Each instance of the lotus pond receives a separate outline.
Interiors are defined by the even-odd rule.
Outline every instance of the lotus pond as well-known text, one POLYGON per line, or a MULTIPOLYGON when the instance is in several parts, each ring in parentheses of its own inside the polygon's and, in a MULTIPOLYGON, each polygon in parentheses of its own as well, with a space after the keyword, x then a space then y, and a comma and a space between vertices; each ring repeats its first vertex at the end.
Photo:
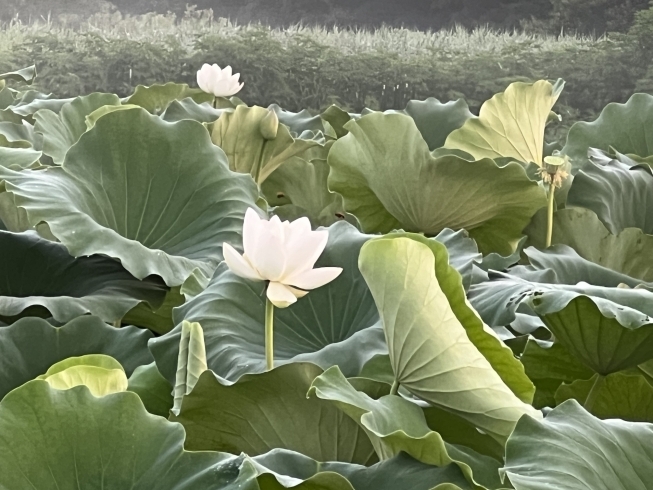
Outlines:
MULTIPOLYGON (((560 122, 554 108, 564 82, 514 83, 485 103, 476 117, 464 101, 413 100, 401 111, 349 113, 333 105, 320 114, 261 107, 175 83, 138 88, 127 99, 100 92, 64 100, 29 89, 36 70, 32 67, 0 76, 0 489, 313 490, 644 490, 653 489, 653 137, 653 95, 636 94, 625 104, 609 104, 596 121, 575 123, 563 142, 546 142, 546 126, 560 122)), ((236 87, 230 72, 220 83, 236 87)))

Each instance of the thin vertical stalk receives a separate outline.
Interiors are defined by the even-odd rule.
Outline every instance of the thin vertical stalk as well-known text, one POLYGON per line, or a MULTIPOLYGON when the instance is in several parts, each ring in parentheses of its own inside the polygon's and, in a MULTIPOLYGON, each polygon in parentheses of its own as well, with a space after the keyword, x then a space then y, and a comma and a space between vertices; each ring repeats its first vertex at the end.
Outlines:
POLYGON ((547 228, 546 247, 550 247, 552 243, 553 221, 554 203, 555 187, 552 181, 549 186, 548 206, 547 221, 547 228))
POLYGON ((397 395, 398 393, 399 386, 400 384, 396 378, 393 382, 390 392, 391 395, 397 395))
POLYGON ((274 312, 274 306, 268 298, 266 298, 265 323, 265 343, 266 365, 267 372, 274 368, 274 357, 273 334, 274 312))
POLYGON ((590 391, 584 404, 583 405, 586 410, 591 413, 594 405, 595 404, 601 389, 605 381, 605 376, 598 374, 596 379, 590 391))

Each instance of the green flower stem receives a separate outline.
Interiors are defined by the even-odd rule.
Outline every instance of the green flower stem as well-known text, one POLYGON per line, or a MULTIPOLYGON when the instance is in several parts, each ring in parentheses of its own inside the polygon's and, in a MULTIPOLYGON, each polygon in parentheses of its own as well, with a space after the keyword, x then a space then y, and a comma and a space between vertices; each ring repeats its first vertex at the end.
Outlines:
POLYGON ((400 384, 396 378, 393 382, 390 392, 391 395, 397 395, 398 393, 399 386, 400 384))
POLYGON ((553 221, 554 201, 555 187, 552 181, 549 187, 548 205, 547 222, 547 230, 546 247, 550 247, 552 243, 553 221))
POLYGON ((213 108, 216 109, 217 109, 218 102, 218 98, 216 97, 214 97, 213 104, 213 108))
POLYGON ((266 364, 267 371, 274 369, 274 358, 273 335, 274 311, 274 306, 269 299, 266 298, 265 328, 265 342, 266 364))
POLYGON ((121 328, 122 323, 122 319, 119 319, 113 322, 113 326, 116 328, 121 328))
POLYGON ((596 379, 590 391, 584 404, 583 405, 586 410, 591 413, 594 405, 599 395, 601 389, 605 381, 605 377, 599 374, 596 379))

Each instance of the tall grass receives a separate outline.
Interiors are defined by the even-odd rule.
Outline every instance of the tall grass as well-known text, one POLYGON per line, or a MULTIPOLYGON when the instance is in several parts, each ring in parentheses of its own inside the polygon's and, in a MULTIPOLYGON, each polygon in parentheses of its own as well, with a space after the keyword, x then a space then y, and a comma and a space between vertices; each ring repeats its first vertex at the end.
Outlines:
POLYGON ((476 56, 480 54, 496 54, 508 49, 522 48, 529 50, 552 51, 569 48, 579 50, 590 49, 605 39, 575 34, 553 35, 533 34, 517 31, 499 31, 484 27, 471 30, 459 27, 435 31, 422 31, 400 28, 383 27, 373 30, 328 28, 317 26, 296 25, 283 29, 273 28, 259 24, 239 25, 224 18, 214 19, 212 10, 200 11, 188 9, 185 15, 179 18, 173 14, 150 14, 139 16, 125 16, 118 12, 95 14, 85 21, 66 22, 65 16, 55 22, 48 18, 32 19, 26 22, 18 18, 4 25, 0 31, 0 42, 5 50, 22 43, 35 35, 47 33, 54 34, 73 43, 82 34, 96 34, 107 40, 127 40, 154 43, 167 43, 173 38, 191 54, 197 39, 207 35, 216 35, 229 39, 251 31, 263 32, 286 46, 300 36, 309 38, 315 42, 338 50, 345 54, 353 54, 369 52, 385 52, 402 56, 421 56, 434 53, 440 56, 476 56))

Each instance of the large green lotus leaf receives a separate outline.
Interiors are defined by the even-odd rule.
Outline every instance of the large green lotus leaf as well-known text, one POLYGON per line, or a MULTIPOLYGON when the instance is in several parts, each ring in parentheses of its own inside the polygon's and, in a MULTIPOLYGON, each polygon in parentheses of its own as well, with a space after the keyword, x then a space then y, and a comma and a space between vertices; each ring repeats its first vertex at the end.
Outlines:
POLYGON ((556 405, 555 394, 562 383, 572 383, 577 380, 586 380, 592 377, 594 372, 570 354, 568 350, 559 343, 554 343, 539 341, 533 338, 529 338, 521 358, 527 374, 537 387, 533 404, 538 408, 556 405))
POLYGON ((140 366, 135 369, 128 382, 128 390, 139 395, 147 411, 153 414, 167 418, 173 406, 172 385, 160 374, 154 362, 149 364, 140 366))
POLYGON ((138 367, 152 362, 152 358, 146 344, 152 336, 150 332, 135 327, 113 328, 96 317, 84 316, 73 320, 61 327, 55 327, 46 321, 38 318, 24 318, 7 327, 0 328, 0 399, 13 389, 34 378, 45 373, 52 365, 68 358, 90 354, 104 354, 118 360, 128 376, 138 367))
POLYGON ((467 490, 471 488, 458 468, 454 464, 441 468, 422 463, 403 453, 369 467, 338 462, 319 462, 300 454, 285 450, 274 450, 251 459, 260 474, 273 476, 276 481, 267 486, 269 479, 265 482, 259 477, 260 490, 276 490, 282 488, 295 488, 302 490, 395 490, 402 488, 414 490, 467 490), (342 481, 334 477, 334 473, 347 479, 342 481), (322 477, 322 486, 318 486, 318 477, 322 477), (297 480, 304 481, 303 486, 297 480))
MULTIPOLYGON (((555 272, 557 281, 561 284, 573 285, 583 281, 595 286, 614 287, 625 285, 629 287, 635 287, 643 283, 642 281, 625 274, 583 258, 572 248, 566 245, 555 245, 545 250, 540 250, 533 248, 526 249, 524 253, 532 266, 539 270, 551 269, 555 272)), ((599 262, 611 259, 610 254, 599 258, 599 262)), ((622 259, 622 263, 617 265, 629 265, 624 263, 626 259, 622 259)), ((648 265, 640 272, 646 273, 648 265)))
POLYGON ((221 109, 216 109, 208 102, 199 103, 190 97, 184 99, 172 101, 161 117, 166 121, 171 122, 175 122, 188 119, 203 123, 211 123, 217 120, 224 111, 221 109))
POLYGON ((296 113, 282 109, 278 104, 271 104, 268 108, 276 113, 279 119, 279 122, 287 126, 292 133, 299 135, 306 131, 319 132, 325 133, 325 128, 324 123, 320 115, 313 115, 306 109, 296 113))
POLYGON ((459 466, 465 477, 476 488, 499 488, 501 485, 498 472, 500 465, 495 459, 468 451, 445 442, 437 432, 431 431, 419 406, 399 396, 387 395, 375 400, 364 393, 356 390, 341 373, 336 365, 315 379, 308 394, 331 403, 358 423, 368 436, 381 460, 387 460, 403 452, 424 463, 444 467, 453 463, 459 466))
POLYGON ((530 304, 556 338, 571 354, 597 373, 604 375, 636 366, 653 358, 653 320, 645 314, 619 305, 602 298, 593 298, 566 291, 548 291, 533 296, 530 300, 530 304))
POLYGON ((20 170, 29 168, 38 162, 43 152, 28 149, 12 148, 0 147, 0 166, 1 166, 15 170, 20 170))
POLYGON ((37 378, 48 382, 51 387, 60 390, 66 390, 82 385, 86 386, 94 396, 100 397, 115 393, 126 391, 128 386, 128 380, 121 364, 111 357, 101 354, 93 354, 65 359, 50 367, 46 373, 37 378))
POLYGON ((64 391, 52 389, 46 381, 36 380, 28 383, 6 396, 0 404, 0 488, 7 489, 97 488, 146 490, 223 489, 238 477, 238 467, 232 456, 211 452, 192 453, 183 450, 184 430, 180 425, 147 413, 137 395, 133 393, 118 393, 99 398, 94 397, 86 387, 81 386, 64 391))
MULTIPOLYGON (((327 226, 345 218, 344 202, 341 195, 328 191, 327 182, 329 167, 326 160, 314 160, 310 162, 298 157, 293 157, 278 168, 268 177, 262 185, 262 191, 270 205, 279 206, 274 212, 281 215, 291 207, 295 210, 299 209, 296 217, 305 216, 309 218, 313 226, 327 226)), ((286 215, 281 217, 286 219, 286 215)))
POLYGON ((523 365, 514 356, 510 348, 506 346, 490 328, 486 326, 467 300, 463 286, 461 276, 449 263, 449 255, 445 246, 437 241, 417 234, 403 233, 396 233, 388 236, 410 238, 428 246, 433 254, 435 265, 435 277, 450 306, 459 323, 463 326, 469 339, 485 358, 499 375, 503 381, 521 401, 528 403, 532 402, 535 389, 534 385, 525 374, 523 365))
POLYGON ((374 462, 376 458, 373 447, 363 431, 356 423, 331 404, 316 398, 307 399, 306 395, 314 379, 324 371, 310 363, 293 363, 262 373, 244 375, 234 385, 222 380, 210 371, 205 371, 200 377, 192 392, 183 398, 179 415, 171 419, 183 424, 187 433, 186 448, 194 450, 214 450, 235 453, 245 452, 251 456, 263 454, 274 448, 282 448, 296 451, 321 461, 339 461, 367 464, 374 462))
POLYGON ((361 251, 359 266, 371 291, 381 315, 386 339, 397 382, 419 398, 456 414, 502 442, 508 437, 518 419, 526 413, 536 416, 540 413, 518 399, 472 342, 457 317, 435 274, 435 258, 428 246, 408 238, 383 238, 368 242, 361 251))
POLYGON ((43 109, 47 109, 58 112, 64 104, 73 100, 73 98, 61 99, 57 98, 52 94, 46 94, 33 90, 30 90, 20 93, 18 97, 10 107, 11 111, 27 119, 39 110, 43 109))
POLYGON ((564 81, 558 80, 553 86, 549 81, 541 80, 532 84, 520 82, 512 83, 503 93, 497 94, 483 104, 480 110, 479 117, 468 119, 460 129, 454 131, 448 136, 444 146, 450 149, 459 149, 471 154, 475 159, 490 158, 510 158, 521 162, 542 165, 544 154, 544 134, 549 115, 564 86, 564 81))
POLYGON ((595 212, 599 218, 612 233, 616 234, 627 228, 639 228, 649 234, 653 234, 653 172, 648 165, 639 165, 632 167, 613 159, 609 164, 601 165, 591 162, 586 165, 575 177, 567 198, 567 205, 586 208, 595 212))
POLYGON ((359 219, 365 232, 384 233, 399 228, 432 236, 437 234, 445 228, 466 229, 477 242, 482 253, 499 252, 505 255, 512 253, 521 237, 521 231, 538 209, 546 205, 545 191, 529 179, 520 164, 512 163, 501 167, 489 159, 471 162, 455 156, 433 157, 413 120, 405 115, 373 113, 346 125, 350 133, 334 143, 327 160, 331 168, 328 183, 331 190, 344 196, 345 208, 359 219))
POLYGON ((463 126, 466 121, 474 117, 470 111, 466 102, 462 99, 443 103, 434 97, 430 97, 423 101, 417 100, 412 100, 408 102, 406 108, 402 111, 388 111, 391 112, 400 112, 412 117, 416 125, 431 151, 444 146, 446 140, 450 133, 463 126))
POLYGON ((631 324, 634 328, 647 323, 647 316, 653 316, 653 293, 642 288, 633 289, 618 287, 623 281, 634 285, 641 282, 581 258, 573 249, 563 245, 557 245, 547 250, 537 250, 531 247, 523 251, 531 262, 531 266, 515 266, 506 273, 491 271, 489 275, 491 280, 472 285, 469 291, 469 300, 487 324, 493 328, 506 326, 515 321, 517 314, 535 314, 526 300, 534 296, 544 293, 560 294, 559 299, 569 301, 576 296, 587 296, 605 303, 606 311, 617 310, 617 318, 625 324, 631 324), (538 268, 539 264, 548 268, 538 268), (589 284, 593 281, 599 285, 589 284))
POLYGON ((274 111, 259 107, 238 106, 233 112, 224 112, 213 126, 212 141, 225 152, 229 160, 229 165, 232 170, 241 173, 248 173, 256 180, 259 185, 277 168, 292 157, 299 156, 314 146, 319 145, 316 141, 292 138, 288 128, 284 124, 279 124, 274 139, 265 139, 261 130, 262 124, 267 127, 271 115, 275 115, 274 111))
MULTIPOLYGON (((574 249, 580 257, 616 272, 627 276, 631 279, 620 281, 627 284, 634 279, 653 283, 653 236, 645 234, 641 229, 628 228, 615 235, 611 233, 592 210, 580 208, 566 208, 554 212, 552 243, 566 245, 574 249)), ((546 212, 538 212, 524 232, 529 236, 528 244, 541 249, 545 248, 546 222, 546 212)), ((633 287, 637 284, 628 284, 633 287)))
MULTIPOLYGON (((358 375, 364 364, 375 355, 387 352, 377 310, 368 288, 357 267, 360 247, 371 237, 362 234, 348 223, 340 222, 329 227, 329 239, 324 252, 317 262, 316 267, 333 266, 345 269, 337 279, 322 287, 314 290, 289 308, 275 310, 274 333, 275 361, 277 365, 302 361, 314 363, 325 369, 337 363, 348 377, 358 375)), ((265 283, 245 280, 230 272, 226 264, 221 264, 206 290, 175 310, 175 321, 178 325, 183 320, 200 323, 204 331, 208 367, 220 376, 233 381, 244 374, 260 372, 265 369, 265 283)), ((179 326, 170 333, 153 341, 150 346, 161 372, 173 384, 175 379, 181 330, 179 326)))
POLYGON ((38 146, 36 143, 38 137, 35 135, 33 127, 27 124, 4 121, 5 122, 0 122, 0 147, 17 148, 30 148, 34 146, 38 146))
POLYGON ((42 171, 16 172, 0 168, 0 179, 4 179, 7 192, 13 194, 16 206, 26 209, 31 225, 46 221, 52 232, 74 256, 102 254, 119 259, 127 270, 139 279, 158 274, 170 286, 179 286, 197 269, 209 277, 222 259, 221 248, 224 241, 239 245, 245 209, 255 206, 257 190, 250 178, 230 172, 224 153, 213 145, 205 128, 195 121, 167 123, 140 108, 105 114, 68 152, 63 166, 42 171))
POLYGON ((213 102, 214 96, 199 89, 191 88, 186 84, 179 84, 170 82, 162 85, 158 84, 150 86, 145 86, 141 85, 137 86, 134 92, 130 97, 126 99, 125 103, 137 105, 145 109, 152 114, 160 114, 164 112, 173 101, 185 99, 189 97, 198 103, 213 102))
POLYGON ((542 421, 523 416, 507 444, 506 466, 503 471, 517 490, 546 490, 555 488, 569 490, 648 490, 653 479, 653 425, 615 420, 602 421, 586 412, 577 402, 570 400, 557 407, 542 421))
POLYGON ((10 80, 19 81, 30 84, 32 83, 36 76, 36 69, 35 65, 34 65, 18 70, 11 72, 0 74, 0 80, 10 80))
MULTIPOLYGON (((644 376, 627 372, 620 372, 608 375, 601 380, 595 390, 595 397, 590 410, 592 414, 602 419, 621 419, 633 422, 653 422, 653 387, 644 376)), ((574 399, 584 405, 599 376, 597 373, 593 378, 586 380, 577 380, 569 384, 562 384, 555 393, 556 402, 560 404, 569 399, 574 399)))
POLYGON ((113 94, 94 93, 89 95, 78 97, 72 101, 64 104, 58 113, 45 109, 39 111, 34 115, 36 132, 43 134, 43 152, 52 158, 55 164, 62 164, 69 148, 74 145, 87 130, 86 121, 86 116, 103 106, 116 106, 120 104, 120 98, 113 94))
POLYGON ((90 313, 110 323, 119 320, 130 310, 143 301, 156 308, 163 302, 167 290, 160 280, 153 278, 142 281, 134 278, 115 260, 101 256, 73 258, 63 245, 43 239, 33 232, 15 233, 0 231, 0 254, 4 264, 0 271, 0 317, 33 316, 39 312, 45 313, 60 322, 66 322, 78 316, 90 313))
POLYGON ((609 151, 612 147, 622 154, 634 154, 644 158, 653 155, 653 95, 639 93, 633 95, 625 104, 611 103, 606 106, 596 120, 590 123, 586 122, 577 122, 570 129, 563 152, 571 158, 574 167, 581 168, 588 162, 588 149, 593 148, 609 151))

